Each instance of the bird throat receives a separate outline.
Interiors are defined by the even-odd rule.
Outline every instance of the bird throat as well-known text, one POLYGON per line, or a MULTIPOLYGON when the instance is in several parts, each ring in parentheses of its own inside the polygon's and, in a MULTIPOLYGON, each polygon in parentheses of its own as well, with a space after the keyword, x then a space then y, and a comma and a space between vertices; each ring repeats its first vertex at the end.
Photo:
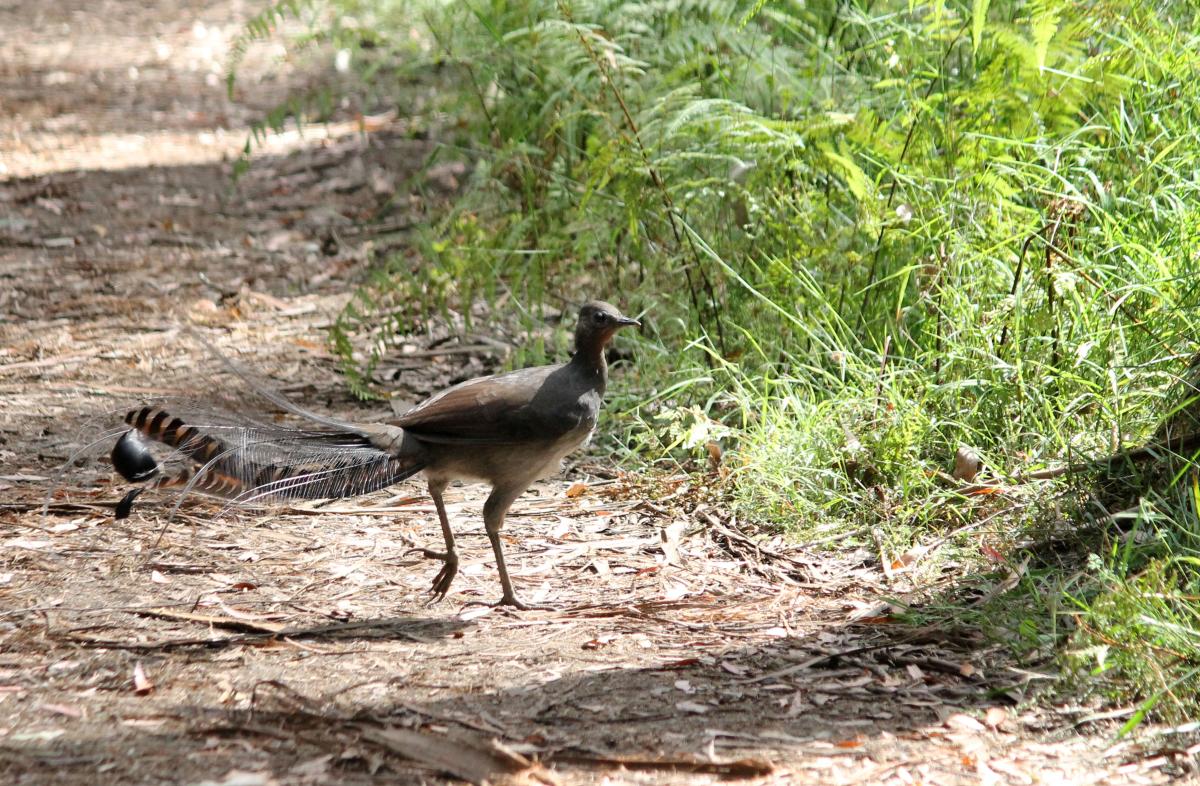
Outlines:
POLYGON ((607 380, 607 364, 605 356, 605 346, 607 341, 592 340, 579 343, 576 352, 571 361, 574 365, 586 374, 592 376, 603 386, 607 380))

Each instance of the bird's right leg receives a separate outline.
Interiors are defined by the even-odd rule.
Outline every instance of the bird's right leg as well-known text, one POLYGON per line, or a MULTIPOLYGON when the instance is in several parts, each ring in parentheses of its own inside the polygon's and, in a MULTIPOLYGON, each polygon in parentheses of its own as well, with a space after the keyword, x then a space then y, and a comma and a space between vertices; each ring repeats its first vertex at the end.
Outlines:
POLYGON ((444 599, 456 575, 458 568, 458 559, 453 532, 450 527, 442 496, 446 483, 437 483, 429 482, 429 491, 438 515, 446 547, 444 553, 425 548, 414 549, 426 558, 441 560, 444 565, 433 581, 430 591, 434 602, 444 599))

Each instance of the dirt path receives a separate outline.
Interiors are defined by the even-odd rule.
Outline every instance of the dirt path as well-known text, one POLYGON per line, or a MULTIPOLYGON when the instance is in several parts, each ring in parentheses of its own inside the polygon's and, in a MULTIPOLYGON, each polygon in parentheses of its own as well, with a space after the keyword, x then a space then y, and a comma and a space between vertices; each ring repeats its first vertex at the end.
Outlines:
MULTIPOLYGON (((505 534, 516 581, 529 599, 561 609, 513 614, 462 605, 497 594, 498 584, 479 520, 480 488, 459 488, 450 507, 461 534, 464 567, 448 601, 427 608, 422 595, 436 569, 404 557, 411 543, 438 543, 438 526, 418 483, 335 505, 222 516, 213 504, 185 505, 157 551, 151 547, 170 510, 169 499, 147 499, 128 520, 113 521, 111 504, 123 493, 102 465, 71 468, 48 516, 37 512, 60 464, 82 443, 83 415, 121 410, 148 396, 220 390, 228 383, 177 329, 183 318, 204 325, 213 340, 307 406, 361 419, 386 418, 382 407, 355 404, 338 377, 323 335, 374 249, 403 242, 402 230, 429 209, 422 169, 428 143, 406 139, 402 119, 362 137, 348 123, 274 140, 235 190, 228 175, 248 123, 301 74, 275 67, 261 50, 249 61, 245 103, 226 100, 219 78, 229 42, 254 6, 233 2, 196 5, 111 1, 0 6, 0 384, 0 783, 178 783, 182 784, 436 783, 446 770, 495 782, 702 783, 725 778, 774 783, 1155 783, 1184 771, 1186 758, 1114 740, 1112 725, 1071 726, 1079 716, 1022 712, 1034 676, 1004 661, 1002 652, 961 631, 918 631, 882 624, 870 610, 887 586, 871 558, 834 563, 795 549, 775 559, 746 547, 684 479, 662 481, 652 492, 590 460, 521 499, 505 534), (522 764, 521 755, 544 761, 548 770, 522 764)), ((487 357, 428 356, 404 381, 413 396, 488 363, 487 357)), ((441 334, 413 338, 422 350, 441 334)), ((120 419, 93 424, 94 435, 120 419)))

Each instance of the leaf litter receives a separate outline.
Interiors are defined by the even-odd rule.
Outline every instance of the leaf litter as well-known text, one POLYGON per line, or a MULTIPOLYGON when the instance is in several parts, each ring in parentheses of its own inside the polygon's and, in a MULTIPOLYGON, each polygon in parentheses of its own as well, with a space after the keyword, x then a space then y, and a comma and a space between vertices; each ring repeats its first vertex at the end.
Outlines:
MULTIPOLYGON (((1113 745, 1118 718, 1093 720, 1081 734, 1074 721, 1026 704, 1035 678, 970 632, 916 629, 896 624, 886 574, 909 571, 927 551, 867 562, 852 555, 831 556, 758 533, 728 512, 703 476, 645 479, 615 470, 604 456, 586 456, 518 501, 504 535, 518 587, 557 610, 515 613, 462 603, 493 598, 496 574, 479 520, 481 489, 465 486, 447 495, 462 551, 462 572, 452 597, 435 606, 424 604, 431 566, 403 554, 440 538, 434 510, 417 483, 358 499, 229 513, 202 499, 189 502, 169 522, 170 498, 144 498, 126 520, 111 517, 122 490, 104 466, 84 463, 59 476, 85 414, 129 406, 142 397, 180 395, 217 380, 177 330, 183 315, 205 326, 210 339, 292 396, 342 417, 387 417, 354 401, 338 377, 322 332, 346 301, 347 283, 436 206, 391 192, 412 179, 430 145, 412 140, 402 117, 340 118, 319 135, 265 151, 231 197, 227 165, 193 134, 150 143, 137 160, 114 161, 102 145, 106 130, 149 119, 155 101, 214 101, 186 65, 195 30, 172 21, 189 15, 166 0, 111 13, 69 0, 57 10, 95 22, 71 27, 69 52, 20 5, 0 12, 17 35, 0 44, 5 60, 30 65, 0 82, 0 90, 43 101, 36 68, 69 64, 82 82, 62 88, 75 111, 69 135, 3 134, 0 155, 13 168, 0 185, 0 203, 14 215, 0 241, 0 409, 0 707, 0 776, 7 782, 95 783, 163 781, 224 786, 329 782, 678 783, 1156 783, 1188 772, 1197 751, 1175 742, 1113 745), (116 43, 131 28, 175 51, 134 93, 121 92, 106 64, 137 55, 116 43)), ((379 374, 415 401, 461 376, 487 372, 510 350, 506 340, 463 334, 460 319, 408 338, 379 374)), ((242 22, 215 5, 203 23, 230 39, 242 22)), ((222 100, 223 123, 246 122, 262 109, 222 100)), ((724 448, 708 443, 709 471, 716 485, 728 475, 724 448)), ((982 462, 964 454, 953 478, 971 483, 982 462)), ((446 195, 466 170, 430 173, 446 195)), ((503 324, 499 313, 474 315, 474 324, 503 324)))

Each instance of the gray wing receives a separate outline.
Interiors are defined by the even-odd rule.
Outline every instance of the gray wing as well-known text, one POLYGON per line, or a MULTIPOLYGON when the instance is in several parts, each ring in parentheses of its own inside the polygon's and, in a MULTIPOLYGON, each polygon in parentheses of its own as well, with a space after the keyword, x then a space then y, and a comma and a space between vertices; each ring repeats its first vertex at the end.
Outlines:
POLYGON ((557 438, 579 426, 580 418, 574 409, 575 398, 565 366, 548 366, 521 370, 467 381, 436 395, 392 422, 419 439, 427 442, 457 444, 518 444, 557 438))

